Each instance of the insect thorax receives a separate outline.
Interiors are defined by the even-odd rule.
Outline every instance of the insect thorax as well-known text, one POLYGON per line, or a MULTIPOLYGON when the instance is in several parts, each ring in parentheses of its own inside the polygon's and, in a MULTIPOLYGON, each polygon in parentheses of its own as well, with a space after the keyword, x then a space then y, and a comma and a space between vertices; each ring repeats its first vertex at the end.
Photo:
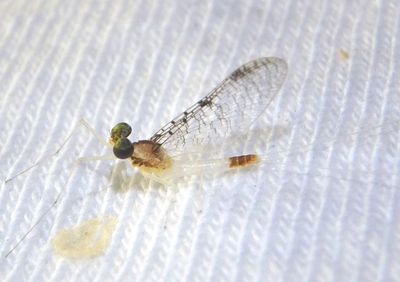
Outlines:
POLYGON ((156 173, 162 172, 172 167, 172 160, 161 146, 161 145, 152 141, 148 140, 142 140, 133 143, 134 148, 134 152, 132 156, 132 164, 137 167, 148 172, 152 172, 156 173))

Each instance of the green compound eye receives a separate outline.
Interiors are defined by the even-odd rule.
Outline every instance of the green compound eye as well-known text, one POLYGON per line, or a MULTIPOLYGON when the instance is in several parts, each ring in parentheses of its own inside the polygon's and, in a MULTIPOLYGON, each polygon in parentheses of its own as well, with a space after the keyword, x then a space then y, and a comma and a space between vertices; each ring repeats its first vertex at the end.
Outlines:
POLYGON ((126 137, 122 137, 116 141, 113 148, 113 152, 116 157, 120 159, 126 159, 132 156, 134 149, 132 144, 126 137))
POLYGON ((111 139, 115 141, 116 141, 121 138, 126 137, 127 137, 131 134, 132 130, 131 126, 128 124, 124 122, 122 122, 117 124, 112 128, 111 133, 111 139))

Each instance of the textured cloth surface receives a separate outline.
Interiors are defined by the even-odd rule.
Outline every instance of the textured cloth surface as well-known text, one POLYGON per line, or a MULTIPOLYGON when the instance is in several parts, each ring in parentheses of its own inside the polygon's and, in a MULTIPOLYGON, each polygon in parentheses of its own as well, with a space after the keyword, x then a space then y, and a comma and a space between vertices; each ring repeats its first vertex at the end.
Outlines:
POLYGON ((33 0, 27 1, 1 1, 0 6, 0 180, 0 276, 2 281, 335 281, 400 281, 400 218, 400 141, 400 4, 398 0, 376 1, 315 0, 259 1, 59 1, 33 0), (276 137, 246 145, 250 150, 265 155, 264 163, 255 168, 200 181, 195 180, 168 189, 136 175, 131 186, 123 191, 112 190, 110 176, 116 162, 90 162, 74 167, 77 157, 109 154, 109 150, 78 122, 84 117, 106 142, 111 127, 117 122, 126 121, 132 124, 134 138, 147 139, 163 125, 207 93, 236 68, 252 59, 270 56, 284 58, 289 66, 287 78, 279 95, 260 121, 271 126, 276 137), (109 247, 98 257, 87 259, 66 259, 54 253, 50 240, 60 231, 88 220, 109 216, 118 219, 109 247), (7 179, 36 163, 41 164, 5 183, 7 179), (72 131, 70 139, 57 154, 53 154, 72 131))

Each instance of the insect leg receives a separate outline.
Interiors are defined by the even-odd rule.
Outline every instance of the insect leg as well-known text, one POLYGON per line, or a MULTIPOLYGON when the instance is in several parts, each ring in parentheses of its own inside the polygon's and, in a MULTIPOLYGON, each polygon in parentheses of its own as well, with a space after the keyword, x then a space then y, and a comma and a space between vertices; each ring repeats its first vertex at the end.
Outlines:
POLYGON ((99 133, 98 135, 98 132, 83 118, 81 118, 78 123, 78 127, 79 125, 83 126, 89 130, 92 134, 99 142, 103 144, 107 147, 113 148, 112 147, 112 145, 103 139, 99 133))
POLYGON ((104 139, 102 139, 100 134, 98 134, 96 130, 83 118, 81 118, 70 133, 68 135, 60 145, 54 152, 50 154, 40 158, 31 165, 30 166, 15 174, 5 179, 4 182, 5 184, 12 181, 13 180, 21 175, 38 166, 45 163, 54 157, 58 155, 75 133, 77 131, 82 127, 86 128, 100 143, 108 147, 111 147, 111 144, 107 143, 104 139))

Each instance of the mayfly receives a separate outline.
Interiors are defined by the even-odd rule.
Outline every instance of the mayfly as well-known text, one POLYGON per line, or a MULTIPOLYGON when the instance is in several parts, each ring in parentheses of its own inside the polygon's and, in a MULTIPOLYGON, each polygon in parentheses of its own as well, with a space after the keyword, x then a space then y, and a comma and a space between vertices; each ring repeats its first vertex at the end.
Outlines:
MULTIPOLYGON (((173 184, 175 180, 191 175, 208 168, 212 171, 227 171, 231 169, 246 167, 256 164, 260 161, 260 156, 253 152, 245 154, 227 156, 223 158, 214 158, 195 157, 200 154, 199 147, 207 151, 205 155, 209 156, 207 144, 220 145, 223 139, 229 136, 234 132, 246 131, 268 107, 277 95, 286 77, 288 68, 286 62, 282 59, 274 57, 259 58, 243 65, 237 69, 208 94, 160 129, 149 139, 131 142, 128 138, 132 131, 131 126, 123 122, 116 125, 112 128, 108 144, 84 120, 80 121, 97 139, 112 146, 115 157, 119 159, 129 159, 134 167, 148 178, 165 185, 173 184)), ((56 203, 60 197, 61 191, 51 206, 6 255, 7 256, 17 247, 56 203)), ((29 168, 6 180, 8 182, 17 176, 38 165, 47 158, 39 161, 29 168)), ((108 157, 88 157, 83 160, 100 160, 109 159, 108 157)), ((66 143, 72 134, 71 134, 54 154, 58 153, 66 143)))
POLYGON ((110 140, 115 156, 120 159, 130 159, 133 166, 138 168, 141 173, 150 178, 163 184, 167 184, 174 179, 189 175, 194 168, 208 166, 224 170, 248 166, 257 163, 259 159, 258 155, 254 153, 232 156, 219 160, 208 160, 191 164, 187 153, 194 147, 211 143, 218 144, 223 138, 228 136, 234 131, 246 130, 265 110, 271 103, 279 91, 287 75, 287 64, 283 59, 272 57, 253 60, 238 68, 210 93, 160 129, 149 140, 142 140, 132 143, 128 138, 132 130, 128 123, 119 123, 112 128, 110 140))

